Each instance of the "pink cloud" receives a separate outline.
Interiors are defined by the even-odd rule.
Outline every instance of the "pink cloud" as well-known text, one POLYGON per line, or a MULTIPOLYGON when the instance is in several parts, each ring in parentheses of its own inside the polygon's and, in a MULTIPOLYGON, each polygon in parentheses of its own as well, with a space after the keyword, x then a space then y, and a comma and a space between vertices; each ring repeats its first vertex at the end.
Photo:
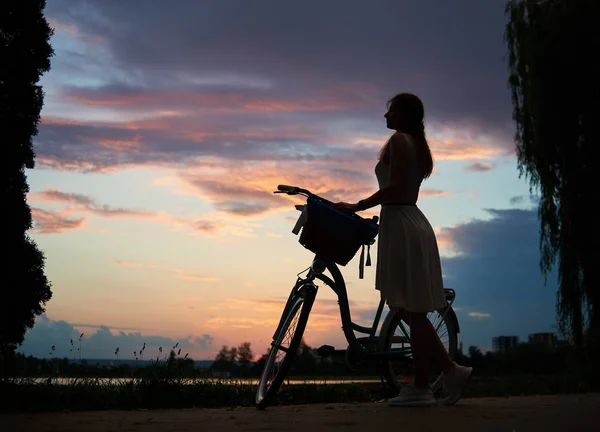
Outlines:
POLYGON ((361 179, 366 179, 369 161, 354 161, 350 159, 341 159, 334 164, 333 171, 330 161, 299 162, 293 165, 280 162, 230 162, 223 160, 218 163, 199 163, 194 167, 178 170, 178 177, 172 178, 170 186, 180 193, 196 195, 213 203, 216 210, 228 214, 247 217, 267 214, 274 211, 292 209, 294 204, 303 202, 303 197, 291 197, 281 194, 277 195, 273 194, 278 184, 288 184, 301 186, 332 200, 349 200, 375 191, 361 179), (305 175, 308 171, 312 175, 305 175))
POLYGON ((71 218, 59 212, 50 211, 37 208, 31 208, 34 225, 33 230, 41 234, 56 234, 81 228, 86 222, 86 218, 71 218))
MULTIPOLYGON (((275 211, 291 209, 294 204, 303 202, 303 197, 289 197, 282 194, 272 194, 278 184, 284 184, 300 186, 333 201, 339 200, 348 201, 361 199, 377 190, 372 185, 374 177, 371 172, 376 161, 370 160, 355 161, 350 159, 342 159, 333 163, 329 161, 300 162, 293 165, 276 162, 257 162, 249 163, 221 161, 221 165, 198 163, 196 167, 178 170, 179 179, 175 178, 171 181, 179 193, 192 194, 212 202, 217 211, 243 217, 264 215, 275 211)), ((422 188, 420 198, 450 197, 451 193, 440 189, 422 188)))
MULTIPOLYGON (((217 119, 214 125, 209 121, 215 117, 178 116, 167 116, 119 123, 93 122, 76 124, 58 119, 49 119, 49 125, 75 129, 71 131, 59 129, 55 133, 72 133, 81 145, 74 146, 70 157, 86 149, 92 159, 88 160, 84 154, 75 161, 68 161, 66 153, 49 157, 42 155, 40 160, 43 164, 71 169, 92 169, 107 170, 130 166, 153 164, 170 167, 181 181, 177 185, 177 192, 195 195, 210 202, 218 214, 241 218, 260 216, 291 207, 300 200, 271 194, 279 183, 298 185, 333 200, 358 200, 375 191, 373 169, 377 161, 378 141, 385 142, 379 137, 341 135, 325 145, 334 135, 319 126, 304 129, 301 123, 282 122, 259 126, 241 121, 236 127, 217 119), (100 164, 93 168, 94 158, 100 164)), ((450 135, 449 139, 438 139, 439 133, 429 140, 436 160, 482 160, 494 158, 501 150, 485 143, 479 144, 479 135, 466 133, 450 135)), ((89 211, 107 216, 153 216, 140 211, 79 203, 89 211)), ((421 198, 449 197, 450 193, 439 189, 423 188, 421 198)), ((217 224, 213 222, 199 221, 196 229, 207 234, 218 232, 217 224)))
POLYGON ((178 110, 194 109, 194 111, 207 109, 213 112, 232 113, 242 111, 253 111, 257 112, 268 111, 286 112, 309 111, 337 111, 364 106, 373 103, 373 87, 363 83, 343 83, 323 89, 316 89, 308 93, 281 95, 265 89, 221 89, 217 90, 203 86, 189 86, 177 88, 169 88, 114 86, 88 87, 64 86, 58 98, 79 105, 112 107, 120 110, 133 109, 164 109, 174 108, 178 110))
POLYGON ((429 139, 429 143, 435 160, 458 160, 481 159, 491 159, 496 156, 501 155, 504 151, 499 148, 477 144, 477 141, 463 141, 455 139, 447 139, 443 140, 429 139))
POLYGON ((67 204, 61 213, 37 208, 35 215, 39 227, 37 231, 41 233, 53 232, 57 233, 71 229, 81 228, 87 219, 83 217, 75 218, 69 218, 70 215, 86 213, 108 218, 137 218, 149 222, 169 225, 176 229, 184 229, 203 235, 214 235, 221 233, 232 235, 245 235, 242 228, 234 224, 229 224, 222 218, 200 215, 175 216, 165 212, 154 212, 143 210, 120 208, 98 203, 87 195, 63 192, 56 189, 50 189, 39 192, 28 193, 29 202, 42 203, 67 204))
POLYGON ((145 150, 145 147, 141 144, 142 139, 143 139, 141 135, 137 134, 135 136, 129 139, 100 139, 96 142, 105 147, 107 147, 118 152, 137 152, 145 150))
POLYGON ((50 189, 40 192, 34 193, 30 193, 28 196, 37 201, 46 202, 67 203, 84 206, 91 206, 95 205, 94 201, 87 196, 79 194, 62 192, 56 189, 50 189))
POLYGON ((453 247, 453 243, 451 233, 452 232, 447 229, 440 227, 434 227, 434 228, 438 245, 439 248, 447 251, 451 251, 453 247))
POLYGON ((449 192, 438 189, 423 188, 422 190, 421 188, 419 195, 421 198, 442 197, 449 197, 454 195, 449 192))
MULTIPOLYGON (((228 161, 248 160, 273 162, 286 160, 289 166, 304 161, 325 163, 333 171, 339 161, 348 160, 355 164, 375 159, 379 148, 386 140, 386 134, 359 131, 359 123, 354 130, 344 125, 343 116, 328 123, 323 118, 303 119, 292 116, 280 118, 280 114, 240 117, 233 115, 203 114, 193 112, 181 115, 155 114, 143 119, 116 121, 92 121, 78 122, 71 119, 48 117, 42 119, 38 140, 41 144, 38 161, 41 165, 54 169, 89 171, 107 171, 142 165, 170 166, 175 168, 213 159, 228 161)), ((435 160, 479 160, 490 159, 502 154, 502 150, 490 142, 490 138, 468 133, 458 134, 446 129, 441 129, 429 140, 435 160)))
POLYGON ((29 198, 34 202, 60 203, 71 204, 70 212, 76 211, 83 212, 88 212, 107 217, 148 217, 155 216, 153 212, 138 210, 120 208, 116 208, 106 205, 97 204, 95 200, 85 195, 80 194, 63 192, 56 189, 50 189, 45 191, 30 193, 29 198))

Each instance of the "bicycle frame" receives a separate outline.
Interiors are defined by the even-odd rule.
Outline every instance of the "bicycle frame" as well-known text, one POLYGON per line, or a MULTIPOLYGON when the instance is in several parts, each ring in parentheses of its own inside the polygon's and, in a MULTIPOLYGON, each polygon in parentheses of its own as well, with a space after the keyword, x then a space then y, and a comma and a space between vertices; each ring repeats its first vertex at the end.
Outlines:
MULTIPOLYGON (((399 348, 386 352, 378 351, 376 345, 376 334, 386 300, 380 300, 371 328, 356 324, 352 321, 346 285, 342 274, 338 266, 333 262, 316 256, 305 278, 299 276, 289 296, 284 309, 284 315, 288 312, 294 298, 294 294, 304 287, 316 291, 318 287, 312 282, 316 279, 320 280, 330 287, 338 297, 338 301, 343 333, 350 347, 369 357, 378 357, 385 359, 403 357, 410 352, 410 348, 399 348), (367 334, 367 343, 363 345, 353 332, 367 334), (324 274, 325 269, 331 274, 332 278, 324 274)), ((273 340, 277 340, 281 329, 281 322, 274 333, 273 340)))
MULTIPOLYGON (((303 288, 316 292, 319 288, 313 283, 315 279, 319 279, 330 287, 338 297, 343 332, 350 348, 368 357, 378 357, 382 359, 389 359, 403 357, 410 352, 410 348, 399 348, 386 352, 380 351, 379 347, 374 345, 377 341, 376 334, 386 300, 380 300, 373 323, 370 328, 359 325, 352 321, 346 285, 339 268, 335 262, 323 258, 316 254, 305 278, 301 278, 299 273, 296 283, 289 296, 284 309, 283 315, 288 313, 294 299, 294 293, 303 288), (354 332, 358 332, 367 335, 367 343, 363 344, 356 336, 354 332), (330 272, 331 278, 322 273, 326 270, 330 272)), ((323 202, 331 204, 331 202, 314 194, 307 190, 293 186, 279 185, 274 193, 285 193, 289 195, 302 195, 308 197, 315 197, 323 202)), ((458 332, 458 322, 451 307, 455 297, 455 292, 451 289, 445 289, 448 302, 444 315, 450 313, 456 323, 458 332)), ((277 340, 281 331, 281 320, 274 334, 273 340, 277 340)), ((303 206, 296 206, 297 210, 302 210, 303 206)))

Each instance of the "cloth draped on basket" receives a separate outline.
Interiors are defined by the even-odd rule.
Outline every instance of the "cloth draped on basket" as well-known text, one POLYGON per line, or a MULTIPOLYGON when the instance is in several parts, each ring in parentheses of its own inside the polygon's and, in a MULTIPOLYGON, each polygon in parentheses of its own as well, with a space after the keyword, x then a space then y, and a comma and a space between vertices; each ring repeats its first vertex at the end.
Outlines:
POLYGON ((362 248, 359 266, 359 278, 363 279, 365 262, 364 248, 367 246, 366 266, 371 266, 370 249, 378 232, 378 225, 374 221, 365 219, 357 215, 337 210, 330 205, 313 198, 308 198, 307 203, 304 208, 293 231, 295 235, 302 229, 299 240, 302 245, 322 258, 331 260, 340 265, 345 266, 356 254, 359 248, 362 248))

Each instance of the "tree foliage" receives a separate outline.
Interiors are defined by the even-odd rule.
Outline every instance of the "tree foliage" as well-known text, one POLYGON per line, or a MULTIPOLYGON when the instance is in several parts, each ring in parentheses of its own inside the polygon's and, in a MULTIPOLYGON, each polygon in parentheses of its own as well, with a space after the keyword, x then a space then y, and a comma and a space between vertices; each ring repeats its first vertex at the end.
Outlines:
POLYGON ((238 347, 237 352, 237 361, 243 364, 248 364, 253 361, 253 357, 254 357, 251 347, 251 343, 249 342, 244 342, 238 347))
MULTIPOLYGON (((246 376, 252 374, 256 370, 258 366, 252 364, 254 356, 252 351, 250 342, 243 342, 237 347, 229 347, 224 344, 217 354, 214 362, 210 369, 214 372, 224 372, 239 376, 246 376)), ((263 358, 260 364, 262 366, 267 358, 263 358)))
POLYGON ((53 33, 44 16, 45 0, 4 0, 0 5, 0 126, 3 154, 0 172, 0 190, 3 209, 3 227, 2 244, 4 251, 0 272, 2 279, 0 309, 0 347, 1 351, 11 350, 21 343, 27 328, 33 327, 35 316, 44 312, 44 305, 51 297, 51 288, 44 271, 45 257, 27 233, 32 226, 32 214, 25 197, 29 190, 24 169, 33 168, 35 155, 31 139, 36 135, 44 96, 41 86, 37 85, 42 74, 50 69, 50 57, 54 54, 49 40, 53 33))
POLYGON ((508 46, 509 84, 512 93, 513 115, 517 128, 515 137, 520 175, 528 177, 531 189, 537 189, 540 195, 539 209, 540 229, 541 268, 546 278, 556 263, 558 270, 557 312, 561 331, 572 336, 577 347, 584 347, 587 337, 588 347, 598 346, 599 314, 600 305, 598 271, 593 262, 598 240, 594 208, 599 202, 593 166, 599 143, 600 113, 600 65, 595 58, 600 50, 600 34, 598 23, 600 16, 600 2, 595 0, 512 0, 507 3, 506 12, 509 18, 505 35, 508 46))

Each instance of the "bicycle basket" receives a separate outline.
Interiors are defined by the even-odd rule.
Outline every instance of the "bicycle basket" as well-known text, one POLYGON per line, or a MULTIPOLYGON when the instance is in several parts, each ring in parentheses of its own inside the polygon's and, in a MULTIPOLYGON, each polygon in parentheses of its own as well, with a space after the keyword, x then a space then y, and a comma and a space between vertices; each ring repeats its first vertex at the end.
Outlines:
POLYGON ((376 223, 367 220, 355 214, 344 213, 314 198, 308 198, 306 208, 306 217, 299 240, 304 247, 325 259, 329 259, 340 265, 345 266, 355 255, 360 247, 371 243, 378 233, 378 227, 376 223))

